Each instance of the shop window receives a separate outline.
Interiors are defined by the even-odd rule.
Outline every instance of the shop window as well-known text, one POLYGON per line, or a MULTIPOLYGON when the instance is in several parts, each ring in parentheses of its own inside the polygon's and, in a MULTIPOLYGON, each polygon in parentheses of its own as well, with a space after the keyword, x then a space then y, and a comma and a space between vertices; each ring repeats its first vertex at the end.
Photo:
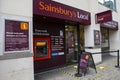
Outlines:
POLYGON ((98 1, 107 7, 113 10, 116 10, 116 0, 98 0, 98 1))

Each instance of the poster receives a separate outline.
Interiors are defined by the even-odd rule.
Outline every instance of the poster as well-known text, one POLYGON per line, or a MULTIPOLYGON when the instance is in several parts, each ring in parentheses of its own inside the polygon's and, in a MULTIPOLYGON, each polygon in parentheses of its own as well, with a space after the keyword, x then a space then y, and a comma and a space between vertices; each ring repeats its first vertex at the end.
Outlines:
POLYGON ((100 45, 100 32, 98 30, 94 30, 94 44, 96 45, 100 45))
POLYGON ((10 20, 5 20, 5 52, 10 51, 18 51, 29 50, 29 22, 20 21, 10 20))

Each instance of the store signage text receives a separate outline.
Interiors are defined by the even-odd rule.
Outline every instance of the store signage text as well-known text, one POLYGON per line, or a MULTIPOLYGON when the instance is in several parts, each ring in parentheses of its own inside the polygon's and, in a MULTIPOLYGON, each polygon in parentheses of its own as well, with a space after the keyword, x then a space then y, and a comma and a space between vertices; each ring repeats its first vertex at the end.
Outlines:
POLYGON ((102 23, 110 21, 112 21, 112 14, 111 10, 106 11, 101 13, 96 14, 96 23, 102 23))
POLYGON ((59 14, 66 15, 70 17, 76 17, 76 12, 71 10, 64 9, 60 7, 53 6, 52 4, 45 4, 44 2, 40 1, 39 4, 39 9, 42 10, 50 12, 58 13, 59 14))
POLYGON ((44 2, 40 1, 39 4, 39 9, 42 10, 50 12, 59 13, 57 14, 65 15, 71 17, 76 17, 82 19, 88 20, 88 14, 86 15, 82 14, 82 13, 71 10, 65 9, 59 6, 60 7, 54 6, 51 4, 45 4, 44 2))
POLYGON ((68 6, 62 4, 47 0, 35 0, 34 3, 34 14, 39 14, 45 16, 53 17, 62 19, 75 21, 78 22, 85 24, 90 24, 91 22, 90 13, 85 11, 81 10, 68 6))
POLYGON ((108 22, 107 22, 100 24, 101 27, 110 28, 111 29, 118 30, 118 22, 114 21, 110 21, 108 22))

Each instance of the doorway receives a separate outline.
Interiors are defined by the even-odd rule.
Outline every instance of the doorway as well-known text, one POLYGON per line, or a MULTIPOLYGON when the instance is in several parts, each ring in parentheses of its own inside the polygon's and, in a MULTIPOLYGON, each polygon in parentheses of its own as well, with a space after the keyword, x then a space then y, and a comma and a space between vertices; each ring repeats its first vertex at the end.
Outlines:
POLYGON ((101 43, 102 51, 108 51, 109 49, 109 29, 103 28, 101 28, 101 43))
POLYGON ((66 48, 66 62, 69 63, 73 63, 77 62, 78 56, 78 46, 77 35, 80 34, 80 46, 81 50, 84 50, 84 27, 80 26, 80 32, 77 32, 77 26, 67 25, 65 27, 65 34, 66 48))
POLYGON ((108 59, 108 58, 112 58, 111 57, 109 53, 104 53, 105 51, 109 51, 110 46, 109 37, 109 29, 105 28, 101 28, 101 43, 102 57, 103 62, 104 61, 108 59))

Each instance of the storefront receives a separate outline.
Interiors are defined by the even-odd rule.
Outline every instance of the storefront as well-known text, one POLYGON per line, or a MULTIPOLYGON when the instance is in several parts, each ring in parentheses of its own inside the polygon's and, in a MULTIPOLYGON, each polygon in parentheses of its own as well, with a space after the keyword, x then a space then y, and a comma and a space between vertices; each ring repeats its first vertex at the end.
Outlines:
POLYGON ((84 25, 90 25, 91 23, 90 13, 82 10, 78 9, 65 5, 53 1, 45 0, 34 0, 34 4, 33 13, 34 11, 33 20, 33 41, 34 59, 34 69, 35 73, 37 73, 43 70, 63 65, 67 63, 76 62, 77 62, 77 57, 78 53, 80 50, 84 50, 84 25), (79 47, 80 45, 80 49, 79 47))
POLYGON ((110 38, 111 34, 110 36, 110 31, 114 31, 114 32, 118 30, 118 22, 114 21, 110 21, 105 23, 100 24, 101 30, 101 43, 102 51, 105 51, 110 49, 110 38))
POLYGON ((101 37, 101 50, 102 52, 107 51, 111 50, 110 49, 111 41, 110 43, 110 39, 112 32, 110 35, 110 31, 113 31, 114 32, 118 30, 118 22, 114 21, 113 22, 112 15, 112 11, 110 10, 103 12, 97 14, 97 23, 101 24, 100 25, 101 37))

